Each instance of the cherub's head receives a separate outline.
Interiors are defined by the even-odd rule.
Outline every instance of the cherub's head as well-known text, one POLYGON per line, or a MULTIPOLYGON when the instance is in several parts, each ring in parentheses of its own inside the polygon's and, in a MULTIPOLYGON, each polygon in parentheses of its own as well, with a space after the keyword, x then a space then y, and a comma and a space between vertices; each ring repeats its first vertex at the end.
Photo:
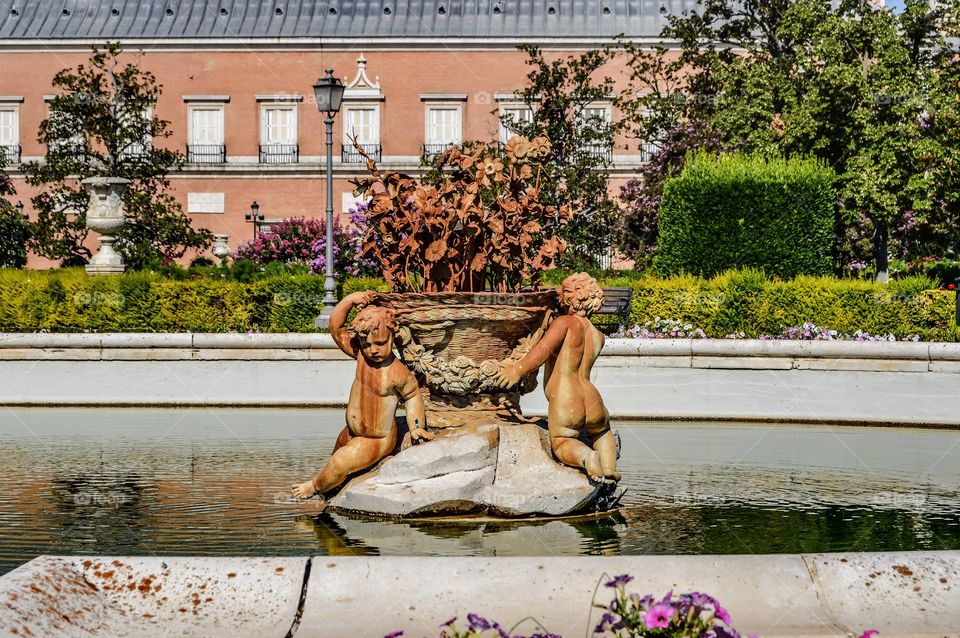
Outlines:
POLYGON ((394 334, 398 327, 394 312, 386 308, 375 306, 366 306, 357 313, 348 331, 350 336, 358 341, 360 350, 365 359, 370 362, 379 364, 391 360, 393 356, 393 350, 394 334))
POLYGON ((558 289, 561 306, 570 314, 582 316, 587 316, 599 310, 603 301, 603 293, 597 281, 587 273, 581 272, 569 276, 562 282, 558 289))

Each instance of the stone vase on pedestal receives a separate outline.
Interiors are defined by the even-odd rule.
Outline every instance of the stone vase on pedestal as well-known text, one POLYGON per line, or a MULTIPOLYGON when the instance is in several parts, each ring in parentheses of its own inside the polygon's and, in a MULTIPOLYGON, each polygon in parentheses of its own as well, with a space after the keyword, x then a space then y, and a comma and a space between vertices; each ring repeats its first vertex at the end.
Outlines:
POLYGON ((214 242, 212 249, 212 254, 220 260, 221 267, 226 265, 226 260, 230 253, 228 244, 229 238, 229 234, 213 234, 214 242))
POLYGON ((121 257, 114 249, 115 234, 126 224, 123 207, 122 198, 131 183, 127 179, 115 177, 94 177, 85 179, 81 183, 90 195, 86 218, 86 227, 100 234, 100 248, 85 267, 89 275, 116 274, 124 273, 125 265, 121 257))

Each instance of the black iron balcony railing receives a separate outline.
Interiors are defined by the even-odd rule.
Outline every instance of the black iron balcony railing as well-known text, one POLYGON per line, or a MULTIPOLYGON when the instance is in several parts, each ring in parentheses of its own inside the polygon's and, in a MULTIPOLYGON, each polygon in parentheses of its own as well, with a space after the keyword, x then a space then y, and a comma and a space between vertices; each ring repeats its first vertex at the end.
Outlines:
POLYGON ((0 148, 0 154, 2 154, 5 160, 5 164, 9 166, 15 165, 21 163, 21 146, 17 145, 2 145, 0 148))
POLYGON ((225 145, 199 144, 201 145, 189 144, 186 148, 186 161, 190 163, 226 163, 226 149, 225 145))
POLYGON ((299 160, 299 145, 293 144, 270 144, 259 146, 259 162, 267 164, 282 164, 297 163, 299 160))
POLYGON ((123 149, 120 153, 120 157, 123 159, 129 159, 143 156, 146 152, 147 147, 143 144, 130 144, 123 149))
POLYGON ((452 147, 459 145, 452 142, 451 143, 431 144, 423 144, 422 149, 422 156, 423 160, 429 162, 435 159, 440 154, 452 147))
MULTIPOLYGON (((351 144, 345 144, 342 146, 341 159, 342 163, 362 163, 366 161, 357 149, 351 144)), ((382 152, 382 146, 379 144, 362 144, 359 145, 367 156, 377 162, 381 162, 382 152)))
POLYGON ((613 154, 613 150, 612 145, 606 144, 583 144, 577 151, 578 154, 582 156, 592 157, 607 163, 612 162, 613 154))

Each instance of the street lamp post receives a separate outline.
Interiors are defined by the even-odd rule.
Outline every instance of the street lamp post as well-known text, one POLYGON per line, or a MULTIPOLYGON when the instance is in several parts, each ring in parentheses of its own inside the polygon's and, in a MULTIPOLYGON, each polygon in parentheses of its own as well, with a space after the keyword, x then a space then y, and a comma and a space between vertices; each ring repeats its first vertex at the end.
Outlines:
POLYGON ((345 87, 333 74, 333 69, 327 68, 323 77, 319 79, 313 87, 319 111, 325 114, 326 140, 326 219, 325 230, 326 240, 325 263, 325 291, 321 313, 314 322, 317 328, 328 328, 331 314, 336 303, 333 256, 333 228, 334 222, 333 211, 333 128, 334 118, 340 107, 345 87))
POLYGON ((264 214, 259 213, 260 205, 255 201, 253 201, 250 208, 251 212, 244 215, 245 221, 252 222, 253 228, 253 239, 256 240, 260 223, 260 222, 264 221, 264 214))

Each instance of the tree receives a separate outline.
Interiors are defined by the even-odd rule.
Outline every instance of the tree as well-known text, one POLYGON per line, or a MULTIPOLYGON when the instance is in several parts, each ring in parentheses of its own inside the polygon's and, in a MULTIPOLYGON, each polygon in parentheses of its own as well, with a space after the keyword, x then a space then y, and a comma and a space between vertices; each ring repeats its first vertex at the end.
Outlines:
POLYGON ((603 68, 615 55, 616 47, 587 51, 578 55, 548 59, 537 46, 526 45, 519 48, 527 54, 528 73, 527 84, 517 95, 532 113, 532 120, 517 119, 511 112, 501 115, 502 124, 510 130, 530 140, 545 136, 550 142, 552 151, 544 166, 546 173, 542 178, 541 202, 557 208, 567 207, 574 214, 568 224, 558 219, 554 227, 546 230, 547 234, 557 233, 568 245, 565 262, 594 262, 614 245, 614 237, 618 227, 618 206, 608 192, 609 168, 612 157, 613 141, 623 125, 621 120, 611 121, 587 109, 594 103, 609 102, 615 91, 615 80, 603 74, 603 68))
POLYGON ((177 151, 155 147, 153 140, 170 137, 169 122, 154 114, 155 102, 163 90, 152 74, 133 63, 121 64, 122 49, 118 43, 108 43, 103 50, 94 47, 87 64, 58 72, 53 79, 53 86, 63 91, 51 101, 49 116, 40 124, 39 141, 48 147, 45 161, 27 163, 24 168, 29 183, 44 190, 31 201, 38 212, 37 231, 31 245, 41 255, 61 261, 63 265, 78 265, 86 262, 92 252, 82 243, 86 237, 85 214, 87 195, 80 185, 82 178, 98 175, 122 177, 132 181, 123 201, 129 222, 118 234, 116 246, 130 268, 139 268, 155 258, 171 259, 183 256, 188 249, 203 249, 210 245, 213 236, 205 229, 194 229, 178 203, 167 191, 170 185, 166 174, 182 166, 182 157, 177 151))
MULTIPOLYGON (((659 86, 667 78, 676 84, 673 100, 648 99, 636 108, 655 109, 662 129, 686 121, 701 121, 719 134, 724 143, 741 149, 785 156, 813 155, 826 161, 838 174, 838 263, 860 258, 854 239, 868 231, 879 279, 885 279, 891 237, 931 201, 931 165, 923 166, 923 149, 932 127, 924 127, 927 92, 948 59, 952 60, 955 52, 944 38, 943 19, 955 13, 955 2, 941 3, 932 13, 924 0, 908 0, 906 10, 899 15, 862 0, 844 0, 833 5, 815 0, 706 0, 701 11, 673 17, 661 36, 681 43, 681 54, 672 59, 664 49, 648 51, 631 50, 632 77, 638 85, 659 86)), ((647 125, 637 129, 647 140, 661 132, 647 125)), ((928 149, 928 161, 938 154, 928 149)))
POLYGON ((21 268, 27 264, 27 243, 31 236, 32 230, 32 225, 8 199, 16 192, 11 179, 4 171, 6 164, 6 156, 0 152, 0 268, 21 268))

